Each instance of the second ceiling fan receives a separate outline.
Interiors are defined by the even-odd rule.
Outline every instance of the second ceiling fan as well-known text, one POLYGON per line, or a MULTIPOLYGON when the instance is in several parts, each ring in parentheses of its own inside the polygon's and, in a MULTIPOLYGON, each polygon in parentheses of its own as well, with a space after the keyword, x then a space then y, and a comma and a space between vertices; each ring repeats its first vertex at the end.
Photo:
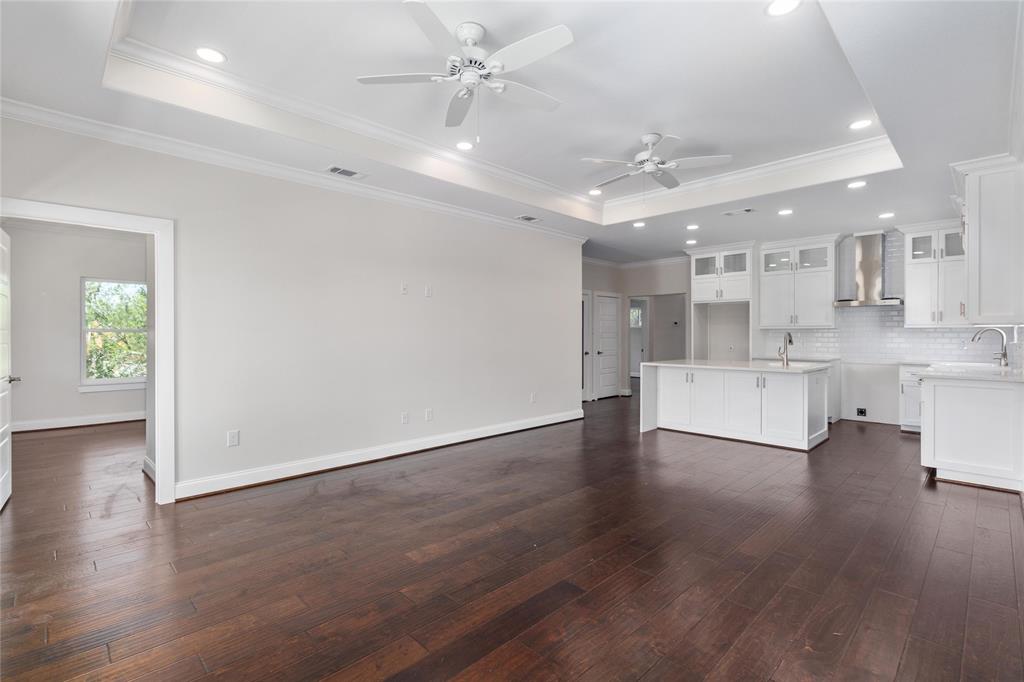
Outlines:
POLYGON ((362 84, 456 83, 459 87, 450 99, 445 119, 446 127, 460 126, 469 112, 479 87, 483 86, 506 99, 521 105, 551 112, 561 104, 559 100, 545 93, 520 83, 498 78, 502 75, 529 65, 572 43, 573 35, 565 25, 559 25, 524 38, 492 53, 480 48, 479 44, 486 32, 483 26, 474 22, 460 22, 453 35, 422 0, 406 0, 403 4, 412 18, 441 55, 446 58, 444 73, 415 73, 363 76, 356 78, 362 84))
POLYGON ((678 136, 649 133, 641 136, 640 140, 645 148, 636 154, 632 160, 616 160, 586 157, 582 161, 600 164, 615 164, 625 166, 632 169, 595 185, 597 189, 626 178, 641 174, 650 175, 656 182, 669 189, 679 186, 679 181, 669 170, 687 170, 726 164, 732 161, 732 155, 723 155, 684 157, 666 161, 655 155, 655 150, 662 141, 669 138, 679 140, 678 136))

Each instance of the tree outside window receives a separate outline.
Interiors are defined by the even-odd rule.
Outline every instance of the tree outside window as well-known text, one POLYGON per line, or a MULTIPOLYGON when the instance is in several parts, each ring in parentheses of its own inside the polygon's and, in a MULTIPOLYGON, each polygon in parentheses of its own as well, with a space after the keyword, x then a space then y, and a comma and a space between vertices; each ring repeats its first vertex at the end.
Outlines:
POLYGON ((84 279, 83 284, 83 380, 88 383, 121 383, 145 381, 147 368, 147 323, 148 293, 145 283, 84 279))
POLYGON ((638 307, 630 307, 630 315, 629 324, 630 328, 641 328, 643 323, 642 316, 642 308, 638 307))

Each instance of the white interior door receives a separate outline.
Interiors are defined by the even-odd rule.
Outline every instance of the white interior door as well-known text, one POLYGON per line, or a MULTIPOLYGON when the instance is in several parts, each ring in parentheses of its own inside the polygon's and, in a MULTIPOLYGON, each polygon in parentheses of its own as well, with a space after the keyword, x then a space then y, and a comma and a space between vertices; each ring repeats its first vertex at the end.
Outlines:
POLYGON ((10 237, 5 231, 0 230, 0 509, 11 496, 12 486, 11 432, 11 385, 16 379, 10 376, 10 352, 11 330, 10 297, 10 237))
POLYGON ((595 298, 595 323, 594 327, 595 365, 595 389, 597 399, 619 395, 619 356, 620 352, 619 331, 619 297, 597 294, 595 298))
POLYGON ((581 332, 582 344, 582 373, 581 388, 583 401, 589 401, 594 400, 593 391, 593 336, 592 309, 593 296, 589 290, 582 293, 582 328, 581 332))

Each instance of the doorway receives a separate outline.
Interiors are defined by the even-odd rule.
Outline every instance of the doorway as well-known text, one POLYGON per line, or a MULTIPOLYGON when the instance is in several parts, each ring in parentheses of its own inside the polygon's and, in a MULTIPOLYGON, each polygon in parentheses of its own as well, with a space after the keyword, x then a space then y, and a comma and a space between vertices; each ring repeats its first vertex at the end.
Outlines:
MULTIPOLYGON (((0 202, 0 218, 6 223, 11 221, 81 232, 91 231, 140 234, 147 240, 146 257, 148 271, 146 337, 147 387, 143 409, 140 415, 146 419, 146 448, 144 471, 154 479, 155 501, 161 505, 175 500, 174 388, 174 342, 173 221, 148 217, 4 197, 0 202)), ((83 381, 81 387, 83 393, 105 391, 108 387, 83 381)), ((83 340, 87 338, 85 323, 76 319, 74 324, 82 333, 83 340)), ((87 287, 83 276, 81 283, 83 292, 87 287)), ((82 376, 87 375, 83 359, 82 376)), ((18 370, 13 365, 7 375, 18 370)), ((121 330, 122 334, 140 330, 121 330)))
POLYGON ((629 314, 629 334, 630 376, 634 378, 640 377, 640 365, 649 359, 650 339, 650 319, 649 312, 651 300, 647 297, 631 297, 630 301, 629 314))

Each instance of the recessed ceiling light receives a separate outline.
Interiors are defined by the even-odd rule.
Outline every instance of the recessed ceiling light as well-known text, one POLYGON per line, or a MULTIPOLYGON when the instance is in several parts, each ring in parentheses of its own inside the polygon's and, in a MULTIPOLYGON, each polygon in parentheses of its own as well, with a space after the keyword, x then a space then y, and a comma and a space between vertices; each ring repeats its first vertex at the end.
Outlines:
POLYGON ((226 61, 226 56, 221 52, 215 49, 207 47, 200 47, 196 49, 196 55, 203 60, 210 63, 222 63, 226 61))
POLYGON ((602 190, 598 189, 599 188, 595 188, 590 190, 589 190, 588 194, 591 196, 598 196, 602 194, 602 190))
POLYGON ((765 11, 771 16, 782 16, 793 11, 801 4, 801 0, 772 0, 765 11))
POLYGON ((689 239, 691 240, 686 240, 686 245, 693 245, 697 244, 697 240, 693 239, 689 239))
POLYGON ((787 216, 793 214, 793 209, 782 209, 778 211, 778 215, 783 216, 787 216))
POLYGON ((637 229, 641 229, 645 227, 646 223, 642 221, 637 221, 632 224, 633 227, 637 229))
POLYGON ((699 229, 699 225, 695 224, 691 224, 686 226, 687 231, 688 230, 695 230, 699 229))
POLYGON ((848 183, 847 187, 851 189, 857 189, 862 188, 866 186, 867 182, 862 180, 859 180, 848 183))
POLYGON ((863 119, 857 120, 849 124, 849 128, 852 130, 860 130, 868 127, 872 125, 873 121, 870 119, 863 119))
POLYGON ((878 215, 879 220, 880 219, 887 219, 892 218, 896 215, 895 214, 894 212, 883 212, 878 215))
POLYGON ((473 143, 468 141, 461 141, 456 144, 457 149, 464 151, 468 151, 473 149, 474 147, 473 143))

